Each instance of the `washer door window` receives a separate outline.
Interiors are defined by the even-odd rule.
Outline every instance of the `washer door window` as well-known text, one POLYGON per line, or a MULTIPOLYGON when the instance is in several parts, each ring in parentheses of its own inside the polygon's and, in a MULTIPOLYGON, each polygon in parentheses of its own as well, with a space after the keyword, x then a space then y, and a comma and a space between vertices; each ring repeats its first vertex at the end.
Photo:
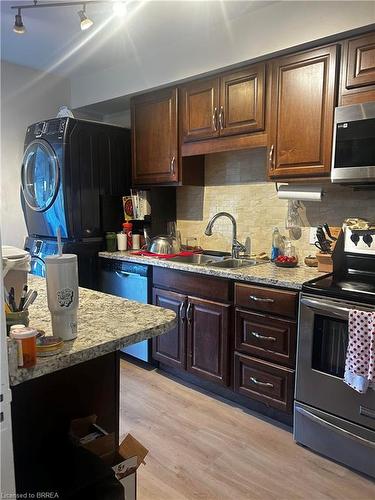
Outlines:
POLYGON ((56 154, 47 141, 40 139, 29 144, 25 151, 23 159, 21 177, 23 195, 30 208, 36 211, 43 211, 48 209, 54 201, 58 190, 59 182, 59 166, 56 154))
POLYGON ((31 271, 30 269, 30 274, 36 275, 45 278, 46 276, 46 271, 45 262, 40 258, 36 256, 32 256, 31 259, 30 265, 31 271))

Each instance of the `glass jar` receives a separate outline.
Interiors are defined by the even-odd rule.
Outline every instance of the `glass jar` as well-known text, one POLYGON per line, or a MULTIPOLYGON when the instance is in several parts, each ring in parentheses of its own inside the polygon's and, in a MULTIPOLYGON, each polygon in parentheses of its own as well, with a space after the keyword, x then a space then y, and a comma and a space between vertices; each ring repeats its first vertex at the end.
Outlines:
POLYGON ((107 232, 105 236, 106 240, 106 251, 109 252, 115 252, 117 249, 117 237, 115 232, 107 232))

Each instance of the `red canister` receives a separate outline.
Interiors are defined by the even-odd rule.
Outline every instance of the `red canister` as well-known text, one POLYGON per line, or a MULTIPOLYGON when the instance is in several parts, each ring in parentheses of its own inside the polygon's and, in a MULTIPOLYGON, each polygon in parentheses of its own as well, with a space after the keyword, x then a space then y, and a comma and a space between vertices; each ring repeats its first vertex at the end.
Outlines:
POLYGON ((128 249, 132 249, 132 230, 133 224, 129 222, 125 222, 124 224, 123 222, 123 230, 124 232, 127 236, 127 247, 128 249))

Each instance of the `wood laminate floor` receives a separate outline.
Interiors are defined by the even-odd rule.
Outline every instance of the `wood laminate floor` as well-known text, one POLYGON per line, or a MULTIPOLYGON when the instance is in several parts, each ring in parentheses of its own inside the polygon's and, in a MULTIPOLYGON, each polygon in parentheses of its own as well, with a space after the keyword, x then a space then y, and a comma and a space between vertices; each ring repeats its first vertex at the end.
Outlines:
POLYGON ((138 500, 190 500, 194 499, 215 500, 291 500, 297 499, 316 500, 320 499, 363 500, 375 499, 375 483, 294 443, 290 432, 285 428, 275 425, 251 413, 180 382, 155 370, 149 370, 121 360, 120 435, 130 432, 150 450, 145 464, 140 467, 138 475, 138 500))

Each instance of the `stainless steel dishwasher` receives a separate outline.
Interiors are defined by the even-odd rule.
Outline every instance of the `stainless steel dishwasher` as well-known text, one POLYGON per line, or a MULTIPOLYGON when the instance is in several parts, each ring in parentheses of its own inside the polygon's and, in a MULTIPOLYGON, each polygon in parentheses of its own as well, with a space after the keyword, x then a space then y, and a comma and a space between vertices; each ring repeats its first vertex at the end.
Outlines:
MULTIPOLYGON (((151 269, 148 265, 136 264, 113 259, 100 258, 99 290, 105 293, 143 303, 149 303, 149 280, 151 269)), ((151 361, 151 356, 150 341, 146 340, 123 349, 121 351, 134 357, 147 362, 151 361)))

